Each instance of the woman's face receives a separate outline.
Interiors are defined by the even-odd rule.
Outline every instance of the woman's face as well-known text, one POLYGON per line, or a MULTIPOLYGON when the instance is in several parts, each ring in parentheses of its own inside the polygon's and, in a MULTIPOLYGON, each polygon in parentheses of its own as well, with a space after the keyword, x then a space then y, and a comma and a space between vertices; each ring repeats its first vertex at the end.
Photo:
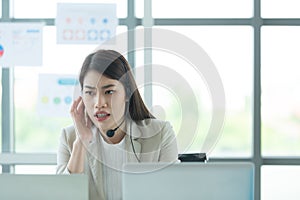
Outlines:
POLYGON ((107 130, 116 128, 121 123, 124 118, 126 98, 126 95, 124 87, 120 81, 112 79, 106 77, 94 70, 89 70, 86 75, 83 82, 83 87, 82 96, 86 111, 88 115, 92 121, 102 132, 106 133, 107 130))

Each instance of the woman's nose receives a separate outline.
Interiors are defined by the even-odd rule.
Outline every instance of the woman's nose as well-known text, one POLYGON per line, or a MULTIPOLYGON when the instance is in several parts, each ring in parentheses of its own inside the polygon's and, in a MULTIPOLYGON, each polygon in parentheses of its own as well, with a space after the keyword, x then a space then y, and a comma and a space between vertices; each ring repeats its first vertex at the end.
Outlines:
POLYGON ((106 108, 107 107, 107 103, 103 95, 99 95, 99 97, 98 95, 96 101, 95 106, 97 109, 102 108, 106 108))

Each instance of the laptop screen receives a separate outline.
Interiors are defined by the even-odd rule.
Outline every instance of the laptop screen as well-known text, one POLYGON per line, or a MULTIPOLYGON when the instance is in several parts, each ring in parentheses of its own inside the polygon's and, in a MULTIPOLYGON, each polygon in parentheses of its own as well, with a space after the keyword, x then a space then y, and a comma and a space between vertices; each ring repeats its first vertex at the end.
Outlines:
POLYGON ((0 174, 0 199, 7 200, 71 200, 88 200, 88 180, 87 176, 83 175, 26 175, 4 174, 0 174))
POLYGON ((123 200, 132 200, 136 199, 151 200, 167 200, 198 199, 221 200, 227 199, 234 200, 254 200, 254 166, 250 163, 190 163, 162 164, 138 163, 140 164, 127 164, 124 166, 123 179, 123 200))

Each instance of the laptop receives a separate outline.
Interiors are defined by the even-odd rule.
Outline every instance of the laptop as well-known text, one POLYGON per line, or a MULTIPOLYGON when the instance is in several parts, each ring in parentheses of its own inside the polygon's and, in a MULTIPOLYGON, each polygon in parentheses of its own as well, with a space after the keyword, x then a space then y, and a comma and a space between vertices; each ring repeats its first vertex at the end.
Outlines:
POLYGON ((88 179, 86 175, 27 175, 5 174, 0 174, 0 199, 7 200, 55 200, 88 200, 88 179))
POLYGON ((254 167, 252 163, 187 163, 165 164, 143 163, 135 164, 125 164, 124 169, 122 182, 123 192, 122 190, 123 200, 133 200, 137 199, 150 200, 180 200, 184 199, 195 200, 201 199, 208 200, 223 200, 227 199, 234 200, 254 200, 254 167))

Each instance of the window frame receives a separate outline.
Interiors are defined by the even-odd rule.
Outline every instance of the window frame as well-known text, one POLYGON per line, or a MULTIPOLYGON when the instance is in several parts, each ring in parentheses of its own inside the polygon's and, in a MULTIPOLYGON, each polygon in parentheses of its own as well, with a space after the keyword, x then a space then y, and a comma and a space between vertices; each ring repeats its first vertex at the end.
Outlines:
MULTIPOLYGON (((126 18, 119 18, 119 25, 127 26, 128 30, 133 30, 138 26, 150 27, 155 26, 182 26, 186 25, 193 26, 213 25, 248 26, 252 26, 254 30, 254 61, 253 72, 254 78, 253 83, 253 130, 253 144, 252 148, 253 152, 252 157, 248 158, 212 158, 208 160, 211 162, 252 162, 255 166, 254 188, 255 192, 254 198, 257 200, 261 198, 261 167, 265 165, 300 165, 300 159, 297 157, 262 157, 261 148, 261 54, 261 26, 300 26, 300 18, 287 19, 285 18, 273 18, 263 19, 261 16, 261 0, 253 0, 253 8, 254 12, 251 18, 219 19, 213 18, 163 18, 152 18, 151 13, 151 0, 144 0, 144 8, 144 18, 138 18, 134 15, 135 11, 135 0, 128 0, 128 13, 126 18)), ((0 165, 2 165, 2 173, 14 173, 14 165, 56 165, 55 154, 18 154, 14 153, 14 132, 13 115, 14 111, 13 104, 13 68, 2 68, 2 133, 2 151, 0 155, 0 165)), ((10 17, 10 0, 2 0, 2 15, 1 22, 43 22, 48 26, 55 26, 55 19, 15 19, 10 17)), ((135 36, 133 31, 130 31, 128 37, 128 61, 135 68, 135 53, 130 51, 134 49, 135 45, 135 36)), ((149 106, 152 102, 151 97, 152 93, 151 89, 145 91, 145 101, 149 106)), ((146 51, 144 55, 145 63, 151 63, 152 59, 151 51, 146 51)), ((151 80, 151 71, 146 70, 145 80, 151 80)), ((145 37, 145 46, 151 44, 151 40, 145 37)))

